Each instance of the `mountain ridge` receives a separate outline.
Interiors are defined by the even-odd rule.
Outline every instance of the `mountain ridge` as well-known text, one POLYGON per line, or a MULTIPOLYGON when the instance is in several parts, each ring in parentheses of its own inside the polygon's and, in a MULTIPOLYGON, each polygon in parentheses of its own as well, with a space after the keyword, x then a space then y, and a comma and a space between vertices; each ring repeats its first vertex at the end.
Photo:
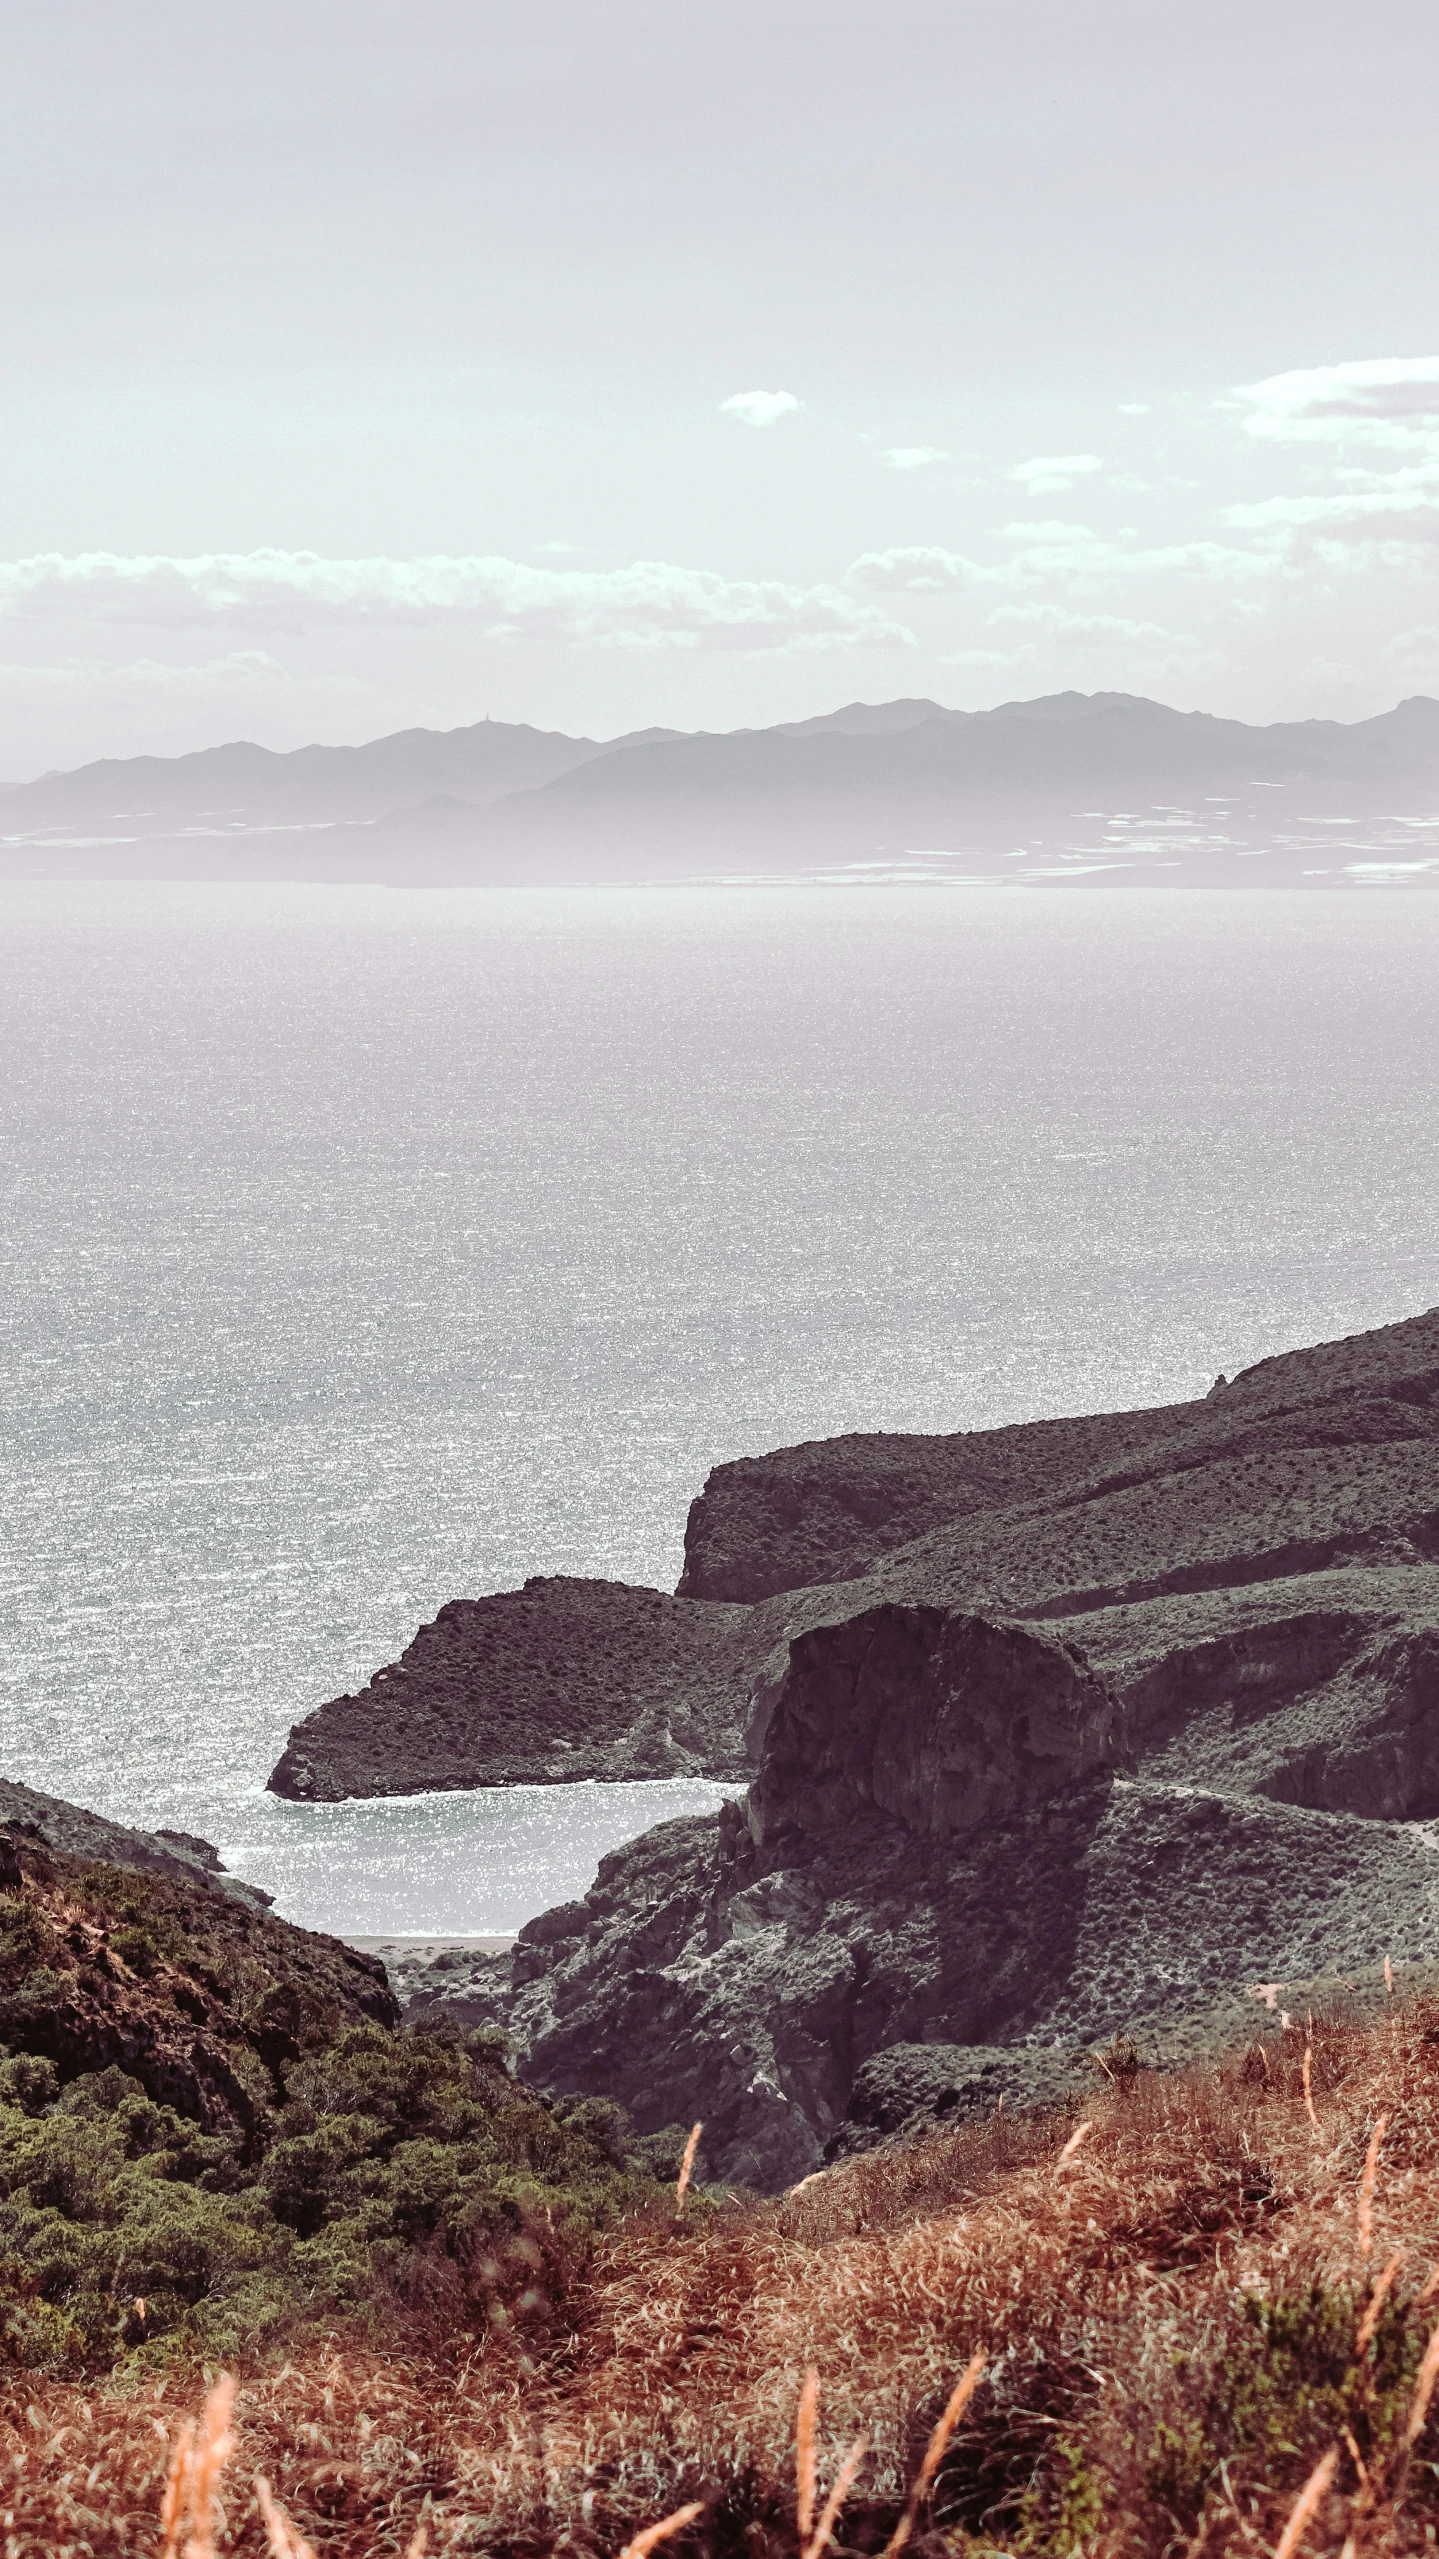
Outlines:
POLYGON ((1088 878, 1239 884, 1439 879, 1439 701, 1417 694, 1360 723, 1314 720, 1253 725, 1128 694, 1068 692, 966 712, 912 697, 880 706, 855 702, 811 720, 721 732, 648 729, 601 741, 488 720, 450 731, 407 729, 357 747, 305 747, 278 754, 244 740, 177 758, 108 759, 0 794, 0 868, 28 876, 280 877, 448 884, 870 872, 907 863, 983 877, 1088 878))

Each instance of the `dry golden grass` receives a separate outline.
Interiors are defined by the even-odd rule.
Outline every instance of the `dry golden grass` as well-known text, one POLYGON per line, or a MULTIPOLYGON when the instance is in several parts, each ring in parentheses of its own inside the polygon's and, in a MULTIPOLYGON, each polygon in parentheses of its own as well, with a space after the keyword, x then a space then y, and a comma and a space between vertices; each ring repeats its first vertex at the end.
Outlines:
POLYGON ((678 2221, 668 2205, 608 2241, 563 2334, 527 2344, 512 2328, 448 2360, 397 2334, 388 2357, 337 2339, 296 2366, 241 2376, 233 2407, 175 2383, 89 2390, 18 2374, 0 2397, 0 2559, 143 2553, 146 2559, 405 2559, 422 2531, 430 2554, 639 2553, 654 2546, 745 2559, 959 2549, 1145 2559, 1284 2551, 1284 2559, 1432 2550, 1439 2527, 1439 2006, 1395 2006, 1374 2028, 1327 2021, 1208 2073, 1107 2083, 1075 2122, 1001 2117, 837 2166, 781 2200, 678 2221))

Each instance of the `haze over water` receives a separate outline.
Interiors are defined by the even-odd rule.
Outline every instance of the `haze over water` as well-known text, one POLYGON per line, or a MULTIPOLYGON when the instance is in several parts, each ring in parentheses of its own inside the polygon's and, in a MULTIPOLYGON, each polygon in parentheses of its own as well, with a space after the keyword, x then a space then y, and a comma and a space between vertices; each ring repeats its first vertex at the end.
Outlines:
POLYGON ((0 889, 0 1090, 4 1142, 0 1325, 8 1474, 1 1576, 0 1770, 124 1820, 202 1831, 300 1920, 349 1928, 503 1928, 583 1887, 601 1850, 667 1813, 717 1801, 713 1787, 550 1788, 342 1808, 279 1805, 261 1790, 292 1719, 390 1659, 445 1598, 512 1586, 532 1572, 596 1573, 673 1586, 688 1502, 719 1458, 846 1430, 945 1430, 1185 1396, 1267 1353, 1413 1313, 1439 1297, 1439 903, 1394 892, 1328 897, 923 887, 530 892, 9 884, 0 889))

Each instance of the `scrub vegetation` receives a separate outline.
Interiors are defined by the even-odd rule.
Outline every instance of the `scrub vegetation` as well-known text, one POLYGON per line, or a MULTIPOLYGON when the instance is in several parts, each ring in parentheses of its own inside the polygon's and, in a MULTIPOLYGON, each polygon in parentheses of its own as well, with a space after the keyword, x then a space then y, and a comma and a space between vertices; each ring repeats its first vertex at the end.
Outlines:
POLYGON ((594 2234, 657 2193, 643 2151, 626 2152, 618 2110, 597 2103, 550 2107, 508 2075, 501 2038, 477 2032, 399 2033, 383 1977, 344 1948, 284 1927, 216 1894, 28 1850, 0 1907, 0 2318, 0 2358, 36 2373, 132 2376, 281 2349, 318 2324, 344 2319, 358 2334, 473 2335, 521 2314, 532 2326, 550 2318, 594 2234))
MULTIPOLYGON (((964 2124, 835 2165, 775 2201, 661 2186, 625 2131, 613 2108, 548 2105, 513 2082, 493 2046, 314 2012, 261 2067, 250 2124, 215 2130, 114 2060, 76 2071, 25 2045, 41 1971, 65 1984, 64 1929, 103 1925, 125 2000, 182 1962, 146 1886, 49 1867, 0 1901, 5 1950, 0 2168, 5 2363, 0 2366, 0 2547, 5 2559, 111 2552, 386 2559, 410 2552, 615 2554, 674 2517, 665 2547, 711 2559, 890 2550, 1163 2559, 1175 2554, 1423 2552, 1439 2528, 1439 2002, 1396 1994, 1377 2022, 1334 2011, 1191 2074, 1147 2074, 1122 2043, 1096 2058, 1093 2098, 1063 2113, 964 2124), (155 1949, 150 1973, 116 1940, 132 1929, 155 1949)), ((263 1993, 240 2008, 233 2064, 276 2029, 263 1993)))

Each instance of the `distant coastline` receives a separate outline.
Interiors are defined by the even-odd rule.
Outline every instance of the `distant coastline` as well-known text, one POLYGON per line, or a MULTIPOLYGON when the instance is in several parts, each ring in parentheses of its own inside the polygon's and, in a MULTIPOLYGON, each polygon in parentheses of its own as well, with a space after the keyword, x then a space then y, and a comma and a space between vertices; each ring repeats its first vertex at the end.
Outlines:
POLYGON ((1376 719, 1247 725, 1121 693, 1066 693, 966 714, 924 699, 850 705, 818 719, 717 735, 650 729, 606 742, 486 720, 453 731, 410 730, 357 747, 310 747, 282 754, 241 742, 174 758, 109 759, 0 793, 0 877, 242 879, 407 885, 507 885, 755 878, 945 878, 1045 884, 1320 888, 1439 884, 1439 701, 1417 694, 1376 719))

